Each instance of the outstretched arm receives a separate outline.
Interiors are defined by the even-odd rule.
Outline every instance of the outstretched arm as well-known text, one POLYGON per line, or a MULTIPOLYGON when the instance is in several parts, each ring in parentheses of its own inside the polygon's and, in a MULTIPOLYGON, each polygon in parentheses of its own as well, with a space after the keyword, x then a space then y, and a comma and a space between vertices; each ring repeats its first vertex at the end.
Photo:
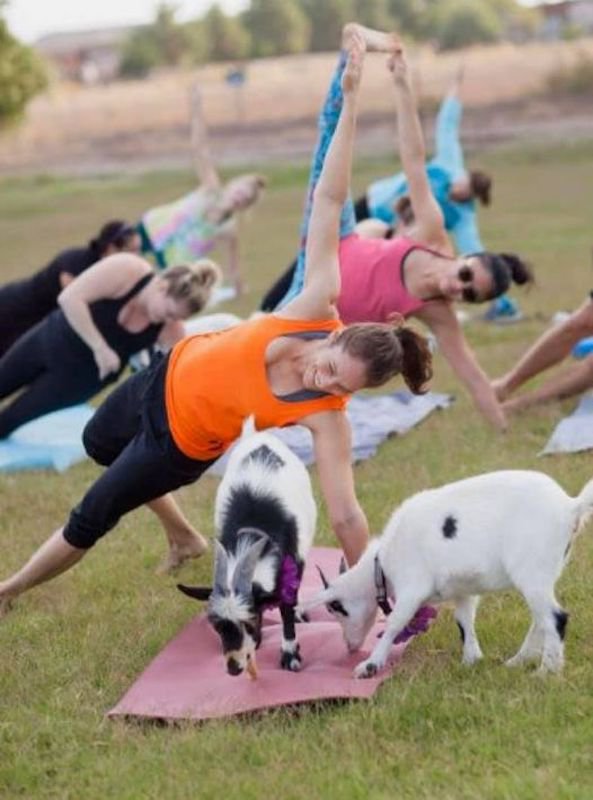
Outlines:
POLYGON ((221 184, 220 178, 214 164, 209 148, 207 130, 204 118, 201 93, 196 82, 191 89, 191 145, 199 183, 208 188, 218 188, 221 184))
POLYGON ((391 55, 387 64, 393 76, 400 157, 409 186, 409 192, 416 219, 416 226, 421 240, 436 247, 445 238, 444 219, 438 204, 432 193, 426 172, 426 151, 422 131, 410 80, 408 65, 402 52, 391 55))
POLYGON ((486 375, 480 366, 473 352, 468 345, 453 310, 448 304, 435 302, 422 309, 417 316, 427 324, 435 334, 440 350, 451 366, 457 376, 469 391, 476 406, 484 417, 499 431, 504 431, 508 425, 504 412, 486 375))
POLYGON ((330 523, 350 566, 357 562, 368 544, 369 534, 367 519, 356 498, 351 460, 351 432, 349 423, 345 413, 338 411, 329 411, 313 415, 299 421, 312 431, 314 443, 316 462, 321 488, 328 512, 330 523))
POLYGON ((338 123, 325 159, 321 175, 314 191, 311 215, 309 223, 305 256, 305 279, 303 291, 282 309, 282 317, 315 319, 336 315, 335 306, 340 290, 339 253, 339 223, 342 206, 348 199, 355 131, 358 95, 365 51, 365 42, 361 35, 355 34, 351 39, 347 64, 342 79, 343 105, 338 123))

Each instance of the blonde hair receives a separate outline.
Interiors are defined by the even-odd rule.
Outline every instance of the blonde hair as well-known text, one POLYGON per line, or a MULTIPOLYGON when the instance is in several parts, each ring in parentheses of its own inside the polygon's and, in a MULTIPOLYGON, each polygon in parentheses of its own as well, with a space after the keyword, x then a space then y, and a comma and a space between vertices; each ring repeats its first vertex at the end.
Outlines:
POLYGON ((177 301, 184 302, 191 314, 196 313, 204 308, 210 298, 212 291, 221 280, 222 275, 219 267, 215 262, 208 259, 202 259, 190 265, 180 265, 167 268, 160 276, 167 284, 167 295, 177 301))
POLYGON ((250 192, 250 200, 248 207, 253 205, 259 201, 263 190, 267 184, 267 180, 263 175, 257 174, 243 174, 233 178, 227 182, 224 188, 224 192, 232 190, 233 186, 238 185, 249 184, 250 192))

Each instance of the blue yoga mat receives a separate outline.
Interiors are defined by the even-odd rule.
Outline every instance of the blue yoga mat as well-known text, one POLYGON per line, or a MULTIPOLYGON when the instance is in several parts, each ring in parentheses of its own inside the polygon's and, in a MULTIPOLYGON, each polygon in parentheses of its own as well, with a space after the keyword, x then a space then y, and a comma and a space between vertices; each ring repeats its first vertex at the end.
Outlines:
POLYGON ((11 472, 30 469, 53 469, 62 472, 75 463, 84 459, 86 455, 82 443, 82 430, 96 409, 87 404, 82 404, 45 415, 22 426, 5 439, 0 441, 0 472, 11 472))

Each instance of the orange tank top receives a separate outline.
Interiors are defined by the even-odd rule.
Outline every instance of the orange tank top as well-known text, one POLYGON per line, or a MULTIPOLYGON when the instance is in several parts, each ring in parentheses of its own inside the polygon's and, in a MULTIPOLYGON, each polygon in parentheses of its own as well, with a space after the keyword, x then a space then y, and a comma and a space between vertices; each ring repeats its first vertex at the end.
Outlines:
POLYGON ((347 400, 344 396, 329 395, 293 402, 275 396, 268 385, 265 357, 268 344, 277 337, 311 331, 331 332, 343 326, 339 320, 322 320, 308 321, 287 319, 274 315, 267 315, 226 330, 187 337, 176 344, 171 353, 167 367, 165 397, 167 416, 172 436, 179 449, 190 458, 205 460, 218 457, 240 436, 244 420, 254 414, 256 429, 296 424, 304 416, 328 410, 344 410, 347 400))

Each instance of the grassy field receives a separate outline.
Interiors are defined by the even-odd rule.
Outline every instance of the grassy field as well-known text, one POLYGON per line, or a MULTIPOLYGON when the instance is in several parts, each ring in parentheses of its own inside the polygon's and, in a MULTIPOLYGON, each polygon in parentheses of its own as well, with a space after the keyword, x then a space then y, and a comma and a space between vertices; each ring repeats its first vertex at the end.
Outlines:
MULTIPOLYGON (((536 678, 530 670, 508 671, 501 662, 516 650, 526 630, 529 615, 517 596, 486 597, 477 620, 486 660, 475 669, 462 668, 456 626, 446 609, 429 634, 411 643, 400 668, 371 701, 279 710, 262 716, 195 726, 138 725, 107 721, 104 715, 141 671, 196 610, 174 590, 175 579, 153 574, 164 552, 164 538, 148 511, 131 514, 74 571, 30 593, 0 625, 0 798, 242 798, 282 797, 286 800, 329 798, 432 798, 587 799, 593 797, 593 617, 589 603, 593 555, 592 530, 580 540, 559 587, 558 596, 571 615, 567 639, 567 666, 563 677, 536 678)), ((593 142, 551 150, 497 151, 481 161, 496 174, 495 205, 480 216, 484 238, 492 249, 514 249, 533 259, 539 283, 521 302, 529 320, 507 328, 471 323, 466 332, 489 375, 500 374, 542 329, 553 311, 575 307, 592 287, 591 245, 593 142)), ((517 418, 507 435, 494 435, 481 420, 438 357, 434 389, 455 392, 457 403, 406 436, 386 443, 375 458, 356 467, 358 493, 374 531, 379 531, 396 504, 414 491, 484 471, 509 467, 543 469, 573 494, 593 473, 591 454, 538 459, 537 455, 557 421, 573 407, 567 402, 517 418)), ((122 215, 131 219, 152 204, 189 188, 190 176, 169 173, 72 181, 37 179, 3 181, 0 189, 1 282, 28 272, 59 248, 85 241, 105 218, 122 215)), ((0 476, 0 540, 3 575, 15 569, 57 525, 100 470, 86 462, 63 475, 34 473, 0 476)), ((303 191, 304 169, 287 167, 270 173, 271 187, 261 206, 246 220, 244 245, 251 295, 228 308, 245 314, 293 252, 303 191)), ((206 479, 180 493, 183 508, 211 536, 214 481, 206 479)), ((358 189, 391 166, 379 161, 360 163, 355 178, 358 189)), ((210 559, 183 568, 184 580, 208 579, 210 559)), ((334 543, 323 514, 317 542, 334 543)))

